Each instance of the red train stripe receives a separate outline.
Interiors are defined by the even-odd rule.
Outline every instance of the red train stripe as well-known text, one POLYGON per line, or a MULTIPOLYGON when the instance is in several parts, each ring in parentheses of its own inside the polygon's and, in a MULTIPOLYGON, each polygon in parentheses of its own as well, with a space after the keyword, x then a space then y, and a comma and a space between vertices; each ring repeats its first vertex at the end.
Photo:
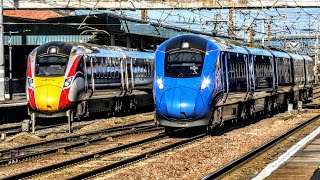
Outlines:
POLYGON ((34 90, 29 88, 28 87, 28 91, 29 97, 28 106, 35 110, 36 110, 36 103, 34 94, 34 90))
POLYGON ((70 89, 71 88, 66 88, 65 90, 64 88, 61 92, 59 102, 59 106, 58 110, 64 109, 65 107, 69 107, 73 104, 71 103, 73 102, 69 101, 68 96, 70 89))
POLYGON ((32 78, 32 74, 31 65, 31 61, 30 56, 28 56, 27 69, 27 76, 31 78, 32 78))
POLYGON ((71 68, 70 69, 70 70, 67 77, 74 76, 76 72, 76 69, 82 56, 83 55, 79 55, 74 61, 71 68))

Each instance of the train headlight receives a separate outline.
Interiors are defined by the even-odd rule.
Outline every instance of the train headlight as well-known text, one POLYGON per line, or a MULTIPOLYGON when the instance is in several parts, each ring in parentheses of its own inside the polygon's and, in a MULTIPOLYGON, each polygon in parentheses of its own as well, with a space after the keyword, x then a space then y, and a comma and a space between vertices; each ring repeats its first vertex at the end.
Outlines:
POLYGON ((210 79, 207 77, 208 78, 204 78, 201 85, 201 90, 202 90, 209 86, 210 83, 210 79))
POLYGON ((160 90, 161 88, 161 91, 164 87, 164 86, 162 78, 158 78, 157 80, 157 84, 160 90))
POLYGON ((33 88, 34 88, 34 83, 32 78, 27 78, 28 86, 28 87, 33 88))
POLYGON ((70 78, 66 78, 64 84, 65 85, 62 87, 66 88, 64 87, 69 87, 71 85, 72 79, 74 77, 68 77, 70 78))

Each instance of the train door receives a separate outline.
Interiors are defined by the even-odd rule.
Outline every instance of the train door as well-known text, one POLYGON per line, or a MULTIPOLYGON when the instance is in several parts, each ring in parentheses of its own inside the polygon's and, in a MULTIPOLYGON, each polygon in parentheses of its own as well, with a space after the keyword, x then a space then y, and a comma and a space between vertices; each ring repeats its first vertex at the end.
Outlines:
POLYGON ((96 60, 96 58, 92 56, 86 56, 86 64, 87 74, 86 72, 87 79, 86 77, 87 85, 87 90, 92 92, 90 96, 92 96, 94 91, 95 91, 95 72, 94 67, 96 60))
POLYGON ((87 61, 88 56, 87 58, 87 56, 83 56, 80 61, 81 61, 79 64, 80 67, 81 65, 81 69, 83 70, 81 70, 84 76, 84 83, 85 87, 84 88, 84 92, 87 93, 88 91, 88 85, 87 72, 86 74, 87 70, 87 65, 86 67, 87 61))
POLYGON ((249 92, 248 90, 249 95, 253 95, 255 90, 255 77, 254 70, 255 72, 254 65, 255 55, 250 54, 248 55, 248 59, 247 63, 248 62, 247 66, 248 70, 248 79, 249 85, 248 83, 249 88, 249 92))
POLYGON ((221 52, 220 56, 222 69, 223 74, 222 76, 223 96, 223 103, 227 100, 229 91, 229 81, 228 70, 229 72, 228 64, 228 60, 227 53, 225 52, 221 52))

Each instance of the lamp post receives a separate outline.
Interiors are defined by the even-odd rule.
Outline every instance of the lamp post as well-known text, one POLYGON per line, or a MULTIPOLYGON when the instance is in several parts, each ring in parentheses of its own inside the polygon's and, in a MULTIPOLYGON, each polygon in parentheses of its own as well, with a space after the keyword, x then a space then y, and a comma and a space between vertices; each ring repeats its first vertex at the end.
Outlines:
POLYGON ((18 31, 14 31, 4 32, 9 34, 8 47, 9 45, 9 90, 10 100, 12 100, 13 93, 12 82, 12 46, 11 42, 12 34, 17 34, 26 32, 30 32, 30 29, 25 29, 23 30, 18 31))

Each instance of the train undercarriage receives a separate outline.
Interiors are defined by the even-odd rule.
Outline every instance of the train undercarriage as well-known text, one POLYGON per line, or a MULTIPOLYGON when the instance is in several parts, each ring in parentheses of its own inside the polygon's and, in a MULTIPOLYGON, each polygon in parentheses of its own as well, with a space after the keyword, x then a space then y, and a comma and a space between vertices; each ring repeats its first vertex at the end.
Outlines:
POLYGON ((140 91, 130 95, 109 97, 102 94, 98 96, 94 96, 87 100, 80 101, 74 105, 72 109, 55 113, 44 113, 33 111, 29 109, 28 114, 30 115, 30 119, 23 121, 23 126, 22 130, 27 131, 31 130, 34 134, 35 130, 36 119, 38 118, 49 119, 61 117, 66 117, 68 122, 68 130, 70 134, 74 130, 72 125, 76 118, 78 120, 88 117, 90 114, 97 113, 105 113, 105 117, 110 116, 116 115, 116 116, 120 115, 124 115, 129 113, 135 110, 140 107, 153 106, 153 99, 152 94, 147 93, 140 91))
MULTIPOLYGON (((311 100, 313 88, 286 88, 283 90, 281 90, 276 93, 265 93, 265 92, 253 94, 244 100, 244 97, 246 97, 245 93, 229 93, 228 97, 228 101, 223 102, 223 96, 220 97, 213 109, 210 115, 202 119, 188 122, 178 122, 182 125, 178 127, 204 127, 208 134, 212 132, 214 127, 218 127, 223 126, 227 122, 237 123, 239 121, 244 121, 255 117, 259 115, 264 115, 268 114, 271 115, 281 111, 291 110, 295 108, 299 109, 302 108, 302 104, 311 100)), ((172 121, 161 120, 161 125, 165 126, 165 131, 168 135, 179 126, 174 127, 172 121)))

